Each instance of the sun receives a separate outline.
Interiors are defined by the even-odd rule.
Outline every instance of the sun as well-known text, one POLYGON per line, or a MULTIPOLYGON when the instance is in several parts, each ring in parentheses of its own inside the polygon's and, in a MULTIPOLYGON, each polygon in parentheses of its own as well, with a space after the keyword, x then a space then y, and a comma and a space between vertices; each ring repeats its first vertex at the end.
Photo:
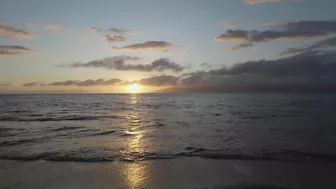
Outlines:
POLYGON ((140 90, 140 86, 136 84, 131 84, 133 85, 129 85, 127 88, 127 90, 131 93, 138 93, 140 90))

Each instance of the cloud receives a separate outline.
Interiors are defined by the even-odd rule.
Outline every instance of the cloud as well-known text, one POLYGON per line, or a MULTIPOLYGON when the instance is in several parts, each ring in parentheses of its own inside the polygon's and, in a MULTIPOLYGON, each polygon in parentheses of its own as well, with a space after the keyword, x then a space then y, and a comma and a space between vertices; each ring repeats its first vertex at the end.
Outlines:
POLYGON ((71 67, 75 68, 79 67, 90 68, 101 68, 110 69, 123 70, 127 70, 125 67, 125 65, 130 65, 126 63, 129 61, 136 61, 141 59, 138 57, 129 56, 125 55, 121 55, 119 56, 109 57, 99 60, 95 60, 85 63, 81 63, 79 62, 68 65, 59 65, 62 67, 71 67))
POLYGON ((112 79, 89 79, 81 81, 75 80, 71 80, 61 81, 43 84, 41 84, 38 82, 28 83, 21 85, 27 87, 32 87, 37 86, 40 84, 41 87, 50 86, 58 87, 63 86, 76 86, 80 87, 99 86, 112 86, 119 85, 121 86, 128 85, 136 83, 146 86, 173 86, 177 85, 178 81, 180 78, 178 77, 166 75, 162 75, 158 76, 154 76, 146 78, 136 81, 123 81, 119 79, 114 78, 112 79))
POLYGON ((172 86, 177 85, 177 83, 179 79, 179 77, 164 75, 160 75, 162 76, 155 76, 147 78, 142 79, 138 82, 142 85, 151 86, 172 86))
POLYGON ((105 34, 107 35, 104 35, 105 39, 110 42, 115 41, 113 42, 118 41, 126 41, 126 38, 120 35, 109 34, 105 34))
POLYGON ((264 42, 272 40, 281 39, 287 39, 306 38, 310 38, 326 36, 328 35, 328 33, 317 31, 298 31, 300 30, 294 31, 278 31, 274 30, 258 31, 254 30, 250 31, 242 30, 238 29, 240 30, 229 30, 226 32, 215 38, 218 41, 247 41, 253 43, 257 43, 264 42))
POLYGON ((336 37, 332 37, 332 38, 325 39, 317 42, 311 45, 305 47, 297 48, 289 48, 285 50, 285 51, 280 54, 282 55, 288 55, 300 53, 308 53, 311 51, 318 51, 323 50, 329 48, 336 47, 336 37))
POLYGON ((122 35, 133 35, 137 32, 131 30, 116 28, 111 28, 107 31, 115 33, 122 35))
POLYGON ((139 81, 133 80, 135 81, 123 81, 118 84, 118 85, 125 86, 135 84, 139 84, 139 81))
POLYGON ((122 80, 113 78, 114 79, 107 79, 109 80, 103 79, 98 79, 96 80, 90 79, 82 81, 78 81, 70 80, 59 82, 55 82, 47 84, 45 85, 52 86, 78 86, 82 87, 93 86, 111 86, 116 85, 121 82, 121 81, 122 80))
MULTIPOLYGON (((327 92, 336 91, 336 51, 320 51, 316 52, 310 51, 311 52, 274 60, 263 60, 249 61, 237 64, 230 67, 224 67, 217 69, 212 69, 208 71, 201 71, 181 74, 180 76, 166 75, 153 76, 141 79, 137 81, 122 81, 118 79, 100 79, 92 80, 92 79, 80 81, 71 80, 46 84, 43 86, 101 86, 126 85, 136 83, 147 86, 154 86, 159 87, 163 86, 174 87, 168 92, 181 91, 200 91, 209 92, 211 91, 240 92, 327 92)), ((24 84, 24 86, 37 86, 38 82, 24 84)))
POLYGON ((25 83, 21 86, 28 87, 33 87, 38 85, 40 83, 38 82, 33 82, 29 83, 25 83))
POLYGON ((12 86, 12 84, 2 83, 0 83, 0 87, 3 87, 12 86))
POLYGON ((280 26, 284 25, 288 22, 276 21, 272 21, 274 22, 265 22, 259 23, 256 25, 263 26, 270 26, 268 27, 280 26))
POLYGON ((243 30, 239 29, 235 30, 227 30, 227 31, 214 39, 217 41, 225 41, 238 40, 236 41, 248 40, 248 37, 250 32, 248 31, 243 30))
POLYGON ((10 25, 0 23, 0 36, 9 38, 22 39, 26 39, 35 37, 34 35, 26 31, 19 29, 16 28, 10 25))
POLYGON ((119 79, 108 79, 110 80, 99 79, 95 80, 89 79, 90 80, 81 81, 76 83, 76 86, 97 86, 102 85, 104 86, 115 85, 120 82, 122 81, 119 79))
POLYGON ((179 81, 180 84, 183 85, 203 85, 205 80, 206 80, 206 76, 208 75, 208 72, 202 71, 197 71, 199 72, 189 73, 184 75, 188 77, 181 77, 179 81))
POLYGON ((299 0, 242 0, 245 2, 243 3, 250 4, 254 4, 269 3, 275 3, 279 2, 290 1, 295 2, 299 0))
POLYGON ((173 44, 163 41, 145 41, 147 42, 134 44, 128 46, 120 47, 113 47, 114 50, 132 50, 130 51, 139 50, 158 50, 163 52, 167 52, 172 45, 173 44))
POLYGON ((22 46, 10 45, 0 45, 0 56, 15 55, 16 55, 22 54, 30 51, 33 50, 22 46))
POLYGON ((178 64, 173 62, 168 59, 164 58, 160 58, 162 59, 158 59, 152 62, 149 70, 154 70, 162 72, 163 71, 167 70, 171 70, 175 72, 180 72, 184 70, 184 67, 183 67, 178 64))
POLYGON ((322 52, 305 54, 274 60, 266 60, 250 61, 237 64, 231 67, 224 67, 217 69, 213 69, 209 71, 203 71, 184 74, 180 77, 176 85, 171 90, 167 90, 168 92, 181 91, 202 91, 251 92, 302 92, 306 91, 315 92, 321 92, 336 91, 336 51, 328 51, 322 52))
POLYGON ((319 77, 334 76, 336 72, 336 52, 330 53, 320 53, 302 56, 301 55, 275 60, 266 61, 266 60, 253 61, 249 61, 244 63, 234 65, 232 68, 223 68, 216 70, 211 70, 210 74, 215 76, 222 75, 247 75, 264 76, 277 78, 292 77, 319 77))
POLYGON ((56 82, 55 82, 47 84, 45 85, 54 86, 70 86, 77 85, 75 84, 79 81, 70 80, 66 80, 68 81, 56 82))
MULTIPOLYGON (((33 87, 38 86, 43 87, 50 86, 57 87, 76 86, 81 87, 102 86, 117 86, 115 85, 123 86, 133 84, 135 83, 140 84, 146 86, 153 86, 157 87, 164 86, 174 86, 178 84, 178 79, 179 81, 180 77, 171 76, 167 75, 162 75, 158 76, 154 76, 146 78, 136 81, 123 81, 119 79, 114 78, 112 79, 89 79, 80 81, 78 80, 71 80, 61 81, 49 83, 40 83, 38 82, 26 83, 21 86, 29 87, 33 87)), ((8 86, 4 84, 0 86, 8 86)))
POLYGON ((235 50, 242 48, 241 47, 245 48, 249 46, 253 46, 254 43, 258 43, 265 42, 278 39, 291 39, 308 38, 312 38, 328 36, 336 33, 336 21, 299 21, 297 22, 291 22, 274 24, 272 29, 260 31, 256 30, 244 30, 240 29, 232 30, 228 30, 224 33, 215 38, 215 40, 220 42, 233 41, 241 41, 245 44, 249 44, 248 46, 244 45, 239 45, 236 47, 231 48, 235 50))
POLYGON ((313 54, 309 56, 297 56, 275 60, 266 61, 268 60, 250 61, 234 65, 232 68, 223 68, 215 70, 211 70, 209 73, 213 76, 230 75, 247 75, 264 76, 276 78, 295 77, 317 77, 334 76, 336 69, 336 53, 331 53, 313 54))
POLYGON ((128 39, 124 36, 127 35, 134 35, 135 33, 134 31, 125 29, 115 28, 111 28, 105 31, 102 30, 102 29, 95 27, 89 27, 88 29, 93 32, 96 33, 103 33, 103 37, 109 42, 120 42, 125 41, 128 39))
POLYGON ((208 69, 212 67, 212 65, 210 63, 206 62, 205 62, 201 64, 200 67, 204 67, 202 68, 208 69))
POLYGON ((122 56, 117 56, 105 58, 100 60, 95 60, 85 63, 75 63, 68 65, 59 65, 62 67, 68 67, 77 68, 81 67, 86 68, 102 68, 110 70, 110 69, 124 71, 137 71, 148 72, 155 71, 162 72, 168 70, 170 70, 176 72, 180 72, 184 70, 184 67, 180 66, 180 65, 169 60, 164 58, 158 59, 149 64, 130 64, 129 61, 135 61, 140 60, 140 58, 131 56, 121 55, 122 56))
POLYGON ((104 80, 102 83, 102 85, 115 85, 123 81, 119 80, 121 79, 117 79, 113 78, 115 79, 104 80))
POLYGON ((89 27, 88 29, 91 31, 96 33, 101 31, 99 28, 95 27, 89 27))
POLYGON ((230 50, 232 51, 239 50, 240 49, 250 47, 255 45, 251 43, 242 43, 236 46, 231 48, 230 50))
POLYGON ((279 25, 281 29, 294 32, 311 33, 311 35, 319 35, 317 34, 327 35, 331 33, 335 33, 336 31, 336 21, 298 21, 296 22, 290 22, 282 24, 279 25))

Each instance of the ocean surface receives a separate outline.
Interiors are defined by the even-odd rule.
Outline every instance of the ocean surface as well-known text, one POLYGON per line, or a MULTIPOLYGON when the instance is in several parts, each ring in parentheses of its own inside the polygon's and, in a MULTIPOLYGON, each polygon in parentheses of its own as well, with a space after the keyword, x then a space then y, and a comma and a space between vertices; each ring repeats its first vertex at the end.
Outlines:
POLYGON ((336 95, 304 94, 133 94, 108 94, 106 95, 0 95, 0 159, 29 161, 34 160, 91 162, 110 161, 140 161, 150 159, 164 159, 187 158, 193 156, 205 158, 274 161, 293 161, 336 162, 336 95))

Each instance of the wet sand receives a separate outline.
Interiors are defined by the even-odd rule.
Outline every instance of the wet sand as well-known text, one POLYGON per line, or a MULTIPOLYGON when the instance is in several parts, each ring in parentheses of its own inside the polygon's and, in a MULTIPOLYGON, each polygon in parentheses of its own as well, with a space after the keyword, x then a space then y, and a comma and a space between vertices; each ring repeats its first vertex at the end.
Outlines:
POLYGON ((116 189, 123 188, 176 189, 174 188, 199 189, 279 189, 283 188, 294 189, 311 189, 336 188, 335 176, 336 174, 336 163, 330 163, 285 162, 273 161, 252 161, 230 160, 216 160, 193 157, 172 159, 152 160, 137 162, 123 162, 119 161, 94 163, 74 162, 27 161, 20 161, 0 160, 0 188, 25 188, 30 189, 43 188, 54 189, 58 188, 67 189, 80 188, 87 189, 91 188, 104 189, 111 188, 116 189))

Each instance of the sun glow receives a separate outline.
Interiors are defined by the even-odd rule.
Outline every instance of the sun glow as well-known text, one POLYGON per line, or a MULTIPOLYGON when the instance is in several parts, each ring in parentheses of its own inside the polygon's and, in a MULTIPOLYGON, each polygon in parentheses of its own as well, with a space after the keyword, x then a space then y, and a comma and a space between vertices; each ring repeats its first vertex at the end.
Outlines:
POLYGON ((133 85, 129 85, 127 88, 127 90, 131 93, 138 93, 140 90, 140 86, 136 84, 131 84, 133 85))

